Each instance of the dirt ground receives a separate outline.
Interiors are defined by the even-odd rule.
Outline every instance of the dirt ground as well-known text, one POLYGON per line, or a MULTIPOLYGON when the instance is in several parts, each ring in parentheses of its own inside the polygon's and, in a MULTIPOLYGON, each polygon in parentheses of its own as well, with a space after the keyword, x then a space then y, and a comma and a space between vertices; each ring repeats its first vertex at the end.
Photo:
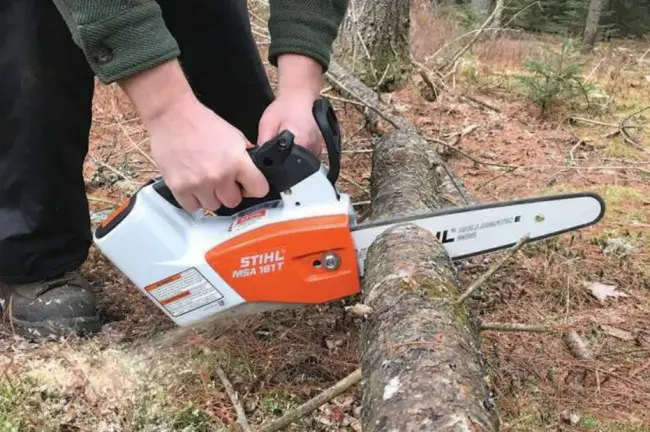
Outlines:
MULTIPOLYGON (((606 215, 599 225, 522 248, 472 300, 472 309, 484 322, 571 326, 584 345, 582 355, 558 333, 485 331, 482 344, 492 375, 505 431, 650 431, 650 184, 650 133, 646 124, 650 109, 630 118, 624 131, 619 123, 649 102, 650 86, 648 43, 616 41, 600 44, 595 54, 582 57, 581 75, 601 89, 595 107, 564 101, 544 117, 519 86, 515 75, 524 73, 524 61, 541 57, 540 47, 559 48, 559 39, 506 32, 475 44, 445 79, 450 89, 431 101, 417 71, 404 87, 385 97, 390 106, 419 126, 425 135, 453 143, 459 152, 440 146, 448 165, 481 201, 496 201, 568 191, 597 191, 607 203, 606 215), (600 301, 593 293, 600 289, 611 294, 600 301), (482 101, 483 105, 459 97, 464 93, 482 101), (460 131, 471 131, 458 139, 460 131)), ((234 319, 199 332, 181 332, 94 249, 83 270, 98 291, 107 323, 101 334, 89 340, 68 340, 36 345, 14 337, 8 324, 1 335, 0 430, 104 431, 235 431, 235 412, 213 365, 221 365, 241 397, 249 421, 253 427, 280 415, 343 378, 358 366, 358 319, 344 313, 345 302, 234 319)), ((148 154, 147 134, 128 100, 117 87, 97 84, 89 155, 84 169, 92 214, 103 215, 157 172, 148 154)), ((324 94, 331 96, 342 124, 344 155, 340 186, 354 197, 360 213, 365 210, 371 169, 371 139, 355 106, 325 87, 324 94)), ((467 38, 449 43, 466 31, 457 24, 416 11, 413 16, 413 56, 427 68, 433 68, 438 57, 448 56, 467 43, 467 38)), ((352 389, 292 426, 295 431, 359 431, 358 389, 352 389)), ((460 264, 462 282, 468 286, 501 255, 495 254, 460 264)), ((264 59, 267 44, 261 12, 253 11, 252 21, 264 59)))

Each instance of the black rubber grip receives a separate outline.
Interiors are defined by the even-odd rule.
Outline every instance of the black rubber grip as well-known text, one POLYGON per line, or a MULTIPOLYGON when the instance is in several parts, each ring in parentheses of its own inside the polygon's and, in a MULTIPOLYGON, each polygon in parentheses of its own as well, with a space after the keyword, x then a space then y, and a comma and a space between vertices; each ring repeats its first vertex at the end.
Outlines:
POLYGON ((313 103, 312 113, 318 126, 325 142, 328 155, 328 178, 334 186, 339 176, 340 169, 341 151, 341 146, 340 127, 334 110, 328 99, 324 98, 320 98, 313 103))

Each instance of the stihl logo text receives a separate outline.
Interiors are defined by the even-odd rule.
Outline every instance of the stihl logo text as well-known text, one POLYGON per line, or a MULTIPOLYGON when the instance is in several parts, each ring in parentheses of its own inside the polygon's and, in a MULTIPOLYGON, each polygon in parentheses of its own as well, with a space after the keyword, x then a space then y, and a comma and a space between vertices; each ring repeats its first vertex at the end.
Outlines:
POLYGON ((239 267, 233 271, 232 278, 238 278, 254 276, 258 274, 267 274, 282 270, 284 263, 284 253, 280 249, 272 252, 241 257, 239 267))

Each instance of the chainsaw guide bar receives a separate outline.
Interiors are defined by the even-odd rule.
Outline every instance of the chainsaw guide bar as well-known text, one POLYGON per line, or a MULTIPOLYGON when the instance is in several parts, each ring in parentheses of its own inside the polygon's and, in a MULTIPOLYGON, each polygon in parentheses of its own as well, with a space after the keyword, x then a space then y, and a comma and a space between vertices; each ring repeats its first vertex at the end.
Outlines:
POLYGON ((427 214, 422 214, 358 225, 351 228, 357 249, 360 269, 363 269, 367 249, 380 233, 392 227, 401 224, 413 224, 432 232, 442 244, 452 260, 459 260, 478 255, 495 252, 514 246, 525 236, 529 237, 527 242, 531 243, 598 223, 603 218, 605 211, 605 204, 601 197, 592 193, 574 193, 569 194, 527 198, 518 200, 481 204, 473 206, 451 208, 427 214))
POLYGON ((327 167, 308 150, 294 143, 294 135, 286 130, 273 139, 249 151, 250 157, 269 183, 271 193, 263 200, 247 200, 237 209, 218 209, 210 215, 201 211, 191 215, 180 206, 162 178, 155 178, 146 183, 98 226, 93 235, 95 245, 137 288, 179 326, 188 326, 225 317, 328 302, 355 295, 360 292, 367 250, 382 233, 401 224, 412 224, 436 236, 453 261, 512 247, 527 235, 529 243, 590 226, 600 221, 604 215, 605 203, 597 194, 579 193, 538 197, 446 209, 429 213, 359 224, 349 196, 338 189, 336 182, 340 168, 340 133, 337 120, 329 101, 323 98, 314 103, 312 113, 324 139, 329 160, 327 167))

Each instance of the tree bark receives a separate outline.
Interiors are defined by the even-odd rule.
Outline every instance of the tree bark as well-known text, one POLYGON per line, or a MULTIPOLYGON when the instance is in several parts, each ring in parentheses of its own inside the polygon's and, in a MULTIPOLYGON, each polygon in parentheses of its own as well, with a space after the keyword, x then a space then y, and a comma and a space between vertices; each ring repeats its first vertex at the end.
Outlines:
MULTIPOLYGON (((497 28, 497 29, 501 27, 502 23, 502 19, 504 4, 504 0, 496 0, 495 5, 495 10, 496 12, 494 17, 492 21, 492 27, 497 28)), ((494 35, 499 34, 495 30, 494 35)))
POLYGON ((591 52, 594 48, 598 32, 601 14, 603 8, 604 0, 591 0, 589 6, 586 22, 583 40, 583 52, 591 52))
POLYGON ((410 28, 410 15, 409 0, 351 0, 347 12, 334 45, 334 52, 341 63, 368 86, 383 91, 391 91, 402 85, 410 69, 409 32, 410 28))
MULTIPOLYGON (((362 427, 363 432, 386 431, 498 431, 498 419, 485 378, 487 374, 481 353, 477 324, 465 305, 455 306, 454 301, 460 293, 454 266, 443 247, 433 234, 411 224, 404 224, 385 231, 368 249, 362 296, 363 303, 371 307, 373 312, 364 323, 361 335, 361 361, 363 374, 362 427)), ((432 163, 429 143, 411 130, 397 129, 384 134, 375 145, 373 153, 371 221, 426 212, 440 207, 439 193, 441 181, 432 163)))

